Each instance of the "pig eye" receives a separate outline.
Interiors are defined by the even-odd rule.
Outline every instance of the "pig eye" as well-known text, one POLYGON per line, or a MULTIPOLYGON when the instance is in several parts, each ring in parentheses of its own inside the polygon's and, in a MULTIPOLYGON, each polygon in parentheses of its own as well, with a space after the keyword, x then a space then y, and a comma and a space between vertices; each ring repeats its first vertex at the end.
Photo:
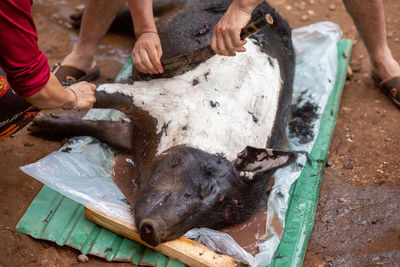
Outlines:
POLYGON ((175 163, 172 163, 170 167, 173 168, 177 167, 179 165, 176 161, 175 163))
POLYGON ((176 160, 169 165, 171 166, 169 167, 174 168, 182 164, 182 160, 180 159, 178 159, 176 160))

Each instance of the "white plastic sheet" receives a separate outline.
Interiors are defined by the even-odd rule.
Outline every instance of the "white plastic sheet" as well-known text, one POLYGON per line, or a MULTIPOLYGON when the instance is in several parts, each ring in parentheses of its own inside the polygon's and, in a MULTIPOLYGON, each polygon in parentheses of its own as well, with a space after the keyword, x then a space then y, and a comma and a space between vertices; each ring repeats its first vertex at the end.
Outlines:
POLYGON ((118 110, 112 109, 97 109, 93 108, 88 111, 82 119, 87 120, 101 120, 120 121, 129 122, 130 120, 125 114, 118 110))
POLYGON ((84 205, 104 212, 113 217, 116 217, 128 222, 133 222, 132 218, 130 206, 126 203, 125 198, 112 179, 112 173, 115 162, 113 152, 107 145, 99 143, 97 140, 91 137, 78 137, 70 139, 59 151, 54 152, 35 163, 24 166, 19 169, 64 195, 84 205))
MULTIPOLYGON (((78 202, 129 223, 133 223, 132 215, 129 205, 124 201, 124 197, 112 180, 112 168, 114 164, 114 157, 111 149, 89 137, 73 138, 70 144, 65 145, 61 150, 53 153, 35 163, 21 167, 23 171, 57 191, 78 202)), ((335 80, 337 67, 337 49, 336 44, 340 39, 342 34, 338 25, 330 22, 322 22, 298 29, 293 31, 293 41, 296 52, 296 68, 293 100, 295 104, 298 97, 303 91, 307 100, 318 105, 318 114, 322 114, 329 96, 333 88, 335 80)), ((196 240, 217 251, 247 262, 252 266, 265 266, 270 262, 280 242, 279 238, 271 224, 272 216, 277 216, 280 222, 284 225, 286 212, 288 205, 290 185, 300 176, 302 169, 299 165, 293 164, 277 171, 275 177, 275 183, 271 192, 268 204, 267 227, 269 234, 269 239, 259 245, 259 254, 254 256, 248 253, 235 242, 228 234, 209 229, 191 229, 185 236, 196 240)), ((306 144, 301 144, 297 138, 289 138, 288 143, 291 150, 300 150, 310 152, 316 139, 306 144)), ((110 118, 116 120, 124 119, 120 114, 112 112, 108 114, 95 111, 85 117, 110 118)), ((316 119, 313 127, 314 137, 318 135, 320 120, 316 119)), ((300 157, 298 163, 305 165, 306 161, 305 157, 300 157)))

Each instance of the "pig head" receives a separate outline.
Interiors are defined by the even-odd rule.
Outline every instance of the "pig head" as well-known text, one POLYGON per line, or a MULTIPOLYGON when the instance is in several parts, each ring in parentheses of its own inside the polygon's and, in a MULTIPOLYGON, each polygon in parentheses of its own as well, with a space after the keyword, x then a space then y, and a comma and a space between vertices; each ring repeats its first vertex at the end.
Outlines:
POLYGON ((296 160, 296 153, 269 149, 258 149, 248 146, 243 152, 239 153, 237 159, 233 162, 228 161, 222 154, 211 154, 196 148, 184 145, 180 145, 171 148, 160 155, 153 173, 137 200, 135 206, 135 223, 139 230, 141 239, 153 246, 179 237, 189 230, 196 227, 206 227, 216 229, 236 224, 243 221, 255 212, 265 192, 274 171, 291 163, 296 160))

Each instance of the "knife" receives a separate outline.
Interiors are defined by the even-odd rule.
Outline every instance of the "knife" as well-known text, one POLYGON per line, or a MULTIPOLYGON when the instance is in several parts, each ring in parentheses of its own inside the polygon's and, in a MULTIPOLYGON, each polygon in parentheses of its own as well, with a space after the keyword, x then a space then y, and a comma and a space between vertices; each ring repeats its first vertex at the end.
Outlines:
MULTIPOLYGON (((210 44, 193 52, 184 54, 168 59, 164 60, 161 62, 164 68, 164 73, 160 74, 145 74, 133 69, 132 78, 134 81, 141 80, 148 80, 160 78, 171 78, 177 75, 183 74, 185 72, 192 69, 197 66, 201 63, 217 54, 212 50, 210 44)), ((272 16, 269 14, 267 14, 252 22, 242 29, 240 35, 241 40, 245 39, 256 33, 268 25, 272 25, 274 21, 272 16)))

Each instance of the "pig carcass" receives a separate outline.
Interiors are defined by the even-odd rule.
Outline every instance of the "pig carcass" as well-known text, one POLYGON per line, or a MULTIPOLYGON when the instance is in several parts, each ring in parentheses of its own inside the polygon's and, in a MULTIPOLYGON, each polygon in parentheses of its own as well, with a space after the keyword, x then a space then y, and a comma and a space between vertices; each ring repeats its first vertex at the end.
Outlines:
MULTIPOLYGON (((61 133, 65 135, 91 135, 115 147, 129 150, 135 157, 140 170, 139 191, 135 197, 134 218, 142 239, 153 246, 179 237, 192 228, 197 227, 221 228, 244 221, 261 207, 269 193, 267 189, 273 182, 274 171, 295 161, 297 153, 280 150, 291 102, 294 67, 294 52, 291 41, 291 30, 285 21, 267 3, 263 3, 252 12, 254 17, 269 13, 275 22, 248 40, 245 53, 239 53, 234 57, 214 56, 195 66, 184 66, 184 73, 168 79, 151 76, 142 81, 103 84, 98 87, 96 93, 97 100, 95 107, 120 109, 131 119, 130 123, 98 121, 86 121, 42 116, 34 123, 35 132, 61 133)), ((201 29, 213 28, 230 1, 218 3, 211 1, 184 1, 178 10, 160 19, 157 25, 163 46, 165 58, 188 52, 196 53, 196 49, 210 43, 211 31, 201 29)))

